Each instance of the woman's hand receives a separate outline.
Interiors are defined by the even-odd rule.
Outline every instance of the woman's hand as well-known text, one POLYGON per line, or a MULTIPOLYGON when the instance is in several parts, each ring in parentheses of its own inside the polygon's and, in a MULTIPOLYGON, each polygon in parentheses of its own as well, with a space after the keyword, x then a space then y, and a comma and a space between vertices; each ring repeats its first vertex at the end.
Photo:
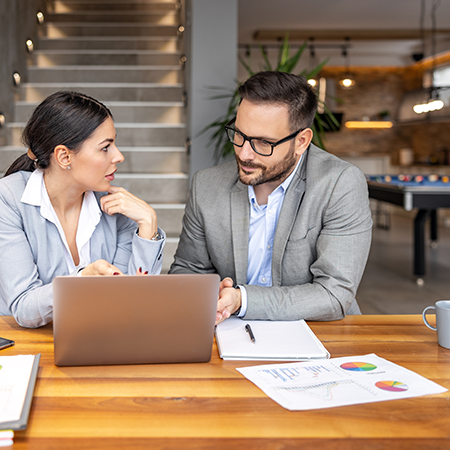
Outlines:
MULTIPOLYGON (((90 264, 83 269, 81 273, 82 276, 94 276, 115 275, 125 275, 117 267, 111 264, 105 260, 100 259, 90 264)), ((142 268, 139 268, 136 273, 136 275, 147 275, 149 271, 143 271, 142 268)))
POLYGON ((144 201, 140 199, 121 187, 111 186, 109 190, 108 189, 109 194, 101 198, 101 207, 104 212, 109 215, 120 213, 133 220, 139 225, 139 236, 146 239, 151 239, 157 231, 157 215, 153 208, 144 201))
POLYGON ((101 259, 90 264, 84 268, 82 272, 82 276, 93 276, 114 275, 123 275, 123 273, 116 267, 105 260, 101 259))

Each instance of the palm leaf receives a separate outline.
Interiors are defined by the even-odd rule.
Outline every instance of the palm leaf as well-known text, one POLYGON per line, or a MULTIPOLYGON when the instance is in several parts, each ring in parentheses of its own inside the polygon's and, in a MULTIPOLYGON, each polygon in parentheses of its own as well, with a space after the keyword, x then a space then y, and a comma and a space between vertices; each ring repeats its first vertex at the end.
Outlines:
POLYGON ((266 51, 263 46, 259 43, 258 43, 261 53, 266 64, 267 65, 263 68, 268 71, 272 71, 273 70, 266 51))

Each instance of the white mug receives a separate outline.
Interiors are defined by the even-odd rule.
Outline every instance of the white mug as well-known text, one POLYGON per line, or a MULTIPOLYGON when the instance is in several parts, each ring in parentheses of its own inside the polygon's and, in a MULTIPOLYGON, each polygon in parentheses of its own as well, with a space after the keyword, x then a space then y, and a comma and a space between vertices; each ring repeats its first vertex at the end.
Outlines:
POLYGON ((450 349, 450 300, 442 300, 435 303, 435 306, 430 306, 425 309, 422 314, 425 325, 432 330, 437 331, 438 335, 438 341, 439 345, 445 348, 450 349), (426 315, 427 311, 434 308, 436 316, 436 327, 434 327, 427 322, 426 315))

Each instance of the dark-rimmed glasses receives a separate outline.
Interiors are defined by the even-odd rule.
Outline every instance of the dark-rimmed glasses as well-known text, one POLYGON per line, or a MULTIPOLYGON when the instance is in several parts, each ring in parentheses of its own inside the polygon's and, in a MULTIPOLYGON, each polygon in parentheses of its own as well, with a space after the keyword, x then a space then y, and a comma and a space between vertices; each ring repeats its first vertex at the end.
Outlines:
POLYGON ((229 139, 232 144, 242 148, 245 143, 245 141, 249 141, 252 149, 258 154, 262 156, 272 156, 274 147, 275 147, 295 138, 299 133, 305 129, 305 128, 300 129, 292 134, 274 143, 260 138, 250 137, 247 136, 241 132, 231 127, 231 125, 235 122, 236 118, 233 118, 225 127, 226 131, 229 139))

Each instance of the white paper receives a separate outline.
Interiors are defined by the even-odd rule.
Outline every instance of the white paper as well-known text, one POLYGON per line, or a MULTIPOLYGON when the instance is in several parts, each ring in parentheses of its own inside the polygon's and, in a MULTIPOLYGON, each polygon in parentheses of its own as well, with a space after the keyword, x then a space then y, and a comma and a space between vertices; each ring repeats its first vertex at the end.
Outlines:
POLYGON ((35 355, 17 355, 15 356, 4 356, 0 357, 0 423, 19 420, 21 415, 26 395, 32 369, 35 355))
POLYGON ((326 408, 348 405, 400 399, 445 392, 447 389, 413 372, 377 356, 373 354, 368 355, 337 358, 322 361, 284 364, 263 365, 236 369, 261 389, 271 398, 282 406, 290 410, 304 410, 326 408))
POLYGON ((216 339, 221 357, 226 360, 272 360, 293 361, 328 358, 329 354, 318 338, 314 334, 304 320, 292 321, 250 321, 232 317, 219 324, 216 328, 216 339), (245 329, 246 324, 250 325, 254 334, 256 342, 253 343, 245 329))

